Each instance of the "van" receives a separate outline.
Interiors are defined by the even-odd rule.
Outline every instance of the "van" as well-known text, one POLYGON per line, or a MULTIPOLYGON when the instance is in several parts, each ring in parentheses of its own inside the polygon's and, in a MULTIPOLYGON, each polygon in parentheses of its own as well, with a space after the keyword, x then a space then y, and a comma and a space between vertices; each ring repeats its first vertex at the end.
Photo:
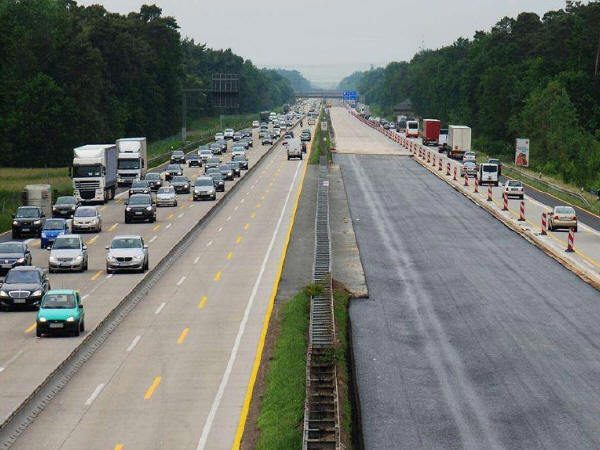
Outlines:
POLYGON ((492 184, 498 186, 499 181, 498 170, 498 165, 494 164, 487 163, 483 163, 479 165, 478 181, 480 185, 487 184, 492 184))
POLYGON ((409 138, 414 137, 418 137, 419 135, 419 123, 418 121, 414 121, 410 120, 412 121, 407 121, 406 126, 406 137, 409 138))

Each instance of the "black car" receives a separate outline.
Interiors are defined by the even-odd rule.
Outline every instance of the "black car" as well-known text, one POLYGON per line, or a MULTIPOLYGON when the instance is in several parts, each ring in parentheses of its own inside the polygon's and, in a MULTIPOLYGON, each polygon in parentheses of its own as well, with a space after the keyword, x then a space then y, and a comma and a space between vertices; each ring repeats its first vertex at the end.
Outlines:
POLYGON ((217 191, 224 192, 225 190, 225 181, 221 173, 217 173, 213 172, 214 173, 208 173, 207 175, 211 177, 215 186, 215 190, 217 191))
POLYGON ((55 203, 52 209, 52 214, 54 218, 71 218, 73 215, 76 209, 80 204, 75 197, 71 196, 62 196, 57 198, 55 203))
POLYGON ((236 162, 239 163, 240 167, 240 169, 245 170, 249 169, 248 168, 248 160, 246 156, 241 155, 237 155, 233 157, 232 162, 236 162))
POLYGON ((28 235, 31 236, 41 237, 41 231, 45 222, 45 215, 42 209, 37 206, 22 206, 17 209, 17 213, 12 216, 12 237, 13 239, 28 235))
POLYGON ((301 141, 305 142, 309 142, 311 140, 311 136, 310 131, 306 130, 303 130, 300 137, 301 141))
POLYGON ((11 269, 7 274, 4 283, 0 289, 0 305, 5 309, 21 306, 38 306, 43 296, 50 288, 50 283, 47 276, 43 270, 33 266, 22 266, 11 269))
POLYGON ((233 170, 234 176, 236 177, 240 177, 241 175, 241 171, 240 162, 238 161, 233 161, 229 163, 229 165, 233 170))
POLYGON ((170 159, 170 163, 172 164, 176 164, 176 163, 180 164, 184 164, 185 162, 185 155, 183 151, 181 150, 176 150, 172 152, 170 159))
POLYGON ((129 223, 133 221, 143 221, 156 222, 156 205, 151 195, 149 194, 135 194, 130 197, 129 200, 125 202, 125 223, 129 223))
POLYGON ((218 168, 221 163, 221 159, 217 157, 211 157, 213 158, 209 158, 205 164, 205 172, 212 168, 218 168))
POLYGON ((16 242, 8 242, 0 243, 0 274, 4 275, 11 269, 17 266, 27 266, 31 265, 32 259, 31 253, 27 245, 23 242, 14 241, 16 242))
POLYGON ((230 180, 230 181, 234 179, 234 173, 233 169, 229 164, 225 163, 226 164, 222 164, 219 166, 219 170, 225 180, 230 180))
POLYGON ((246 130, 242 130, 242 136, 245 138, 251 138, 252 136, 252 130, 250 129, 244 129, 246 130))
POLYGON ((176 176, 171 179, 170 183, 173 188, 174 188, 176 193, 190 193, 190 180, 185 176, 176 176))
POLYGON ((129 190, 129 197, 130 197, 135 194, 149 194, 151 191, 151 189, 148 181, 144 180, 136 180, 138 181, 133 181, 130 189, 129 190))
POLYGON ((274 141, 273 142, 273 138, 271 134, 268 134, 262 138, 262 145, 272 145, 274 141))
POLYGON ((183 169, 181 165, 179 164, 169 164, 167 167, 165 177, 167 181, 174 177, 175 176, 179 176, 183 175, 183 169))
POLYGON ((223 152, 222 147, 221 145, 217 143, 210 144, 210 147, 209 147, 213 155, 219 155, 223 152))
POLYGON ((284 137, 287 139, 292 138, 294 138, 294 134, 292 130, 290 130, 286 132, 284 137))
POLYGON ((191 153, 188 157, 187 159, 188 167, 194 167, 192 166, 198 167, 202 167, 202 160, 199 155, 200 154, 195 153, 191 153))
POLYGON ((220 145, 222 153, 226 152, 228 147, 227 141, 225 140, 220 140, 216 142, 216 144, 220 145))
POLYGON ((162 187, 162 179, 159 173, 153 172, 151 173, 147 173, 145 176, 145 181, 147 181, 149 186, 151 190, 155 192, 162 187))

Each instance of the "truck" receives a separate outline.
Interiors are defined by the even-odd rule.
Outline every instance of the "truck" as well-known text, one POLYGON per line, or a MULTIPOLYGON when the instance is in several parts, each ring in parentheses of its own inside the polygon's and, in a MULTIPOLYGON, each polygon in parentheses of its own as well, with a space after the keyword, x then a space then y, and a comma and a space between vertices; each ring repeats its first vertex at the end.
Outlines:
POLYGON ((464 153, 471 150, 471 127, 460 125, 449 125, 448 132, 448 156, 457 159, 462 159, 464 153))
POLYGON ((422 141, 424 145, 438 145, 439 141, 441 125, 440 121, 436 119, 424 119, 423 122, 422 137, 422 141))
POLYGON ((79 202, 99 202, 103 203, 114 198, 117 182, 117 174, 118 152, 115 144, 95 144, 81 146, 74 149, 74 155, 71 173, 73 184, 73 194, 79 202))
POLYGON ((142 180, 146 174, 147 166, 147 141, 145 137, 138 137, 136 138, 125 138, 117 139, 116 145, 118 151, 117 178, 118 185, 129 184, 136 180, 142 180))
POLYGON ((297 158, 301 160, 303 159, 302 150, 302 144, 300 140, 295 138, 286 140, 287 156, 288 162, 292 158, 297 158))
POLYGON ((396 126, 396 130, 401 133, 405 133, 406 131, 406 124, 408 119, 407 116, 403 115, 398 115, 400 116, 397 116, 396 126))
POLYGON ((260 113, 260 120, 261 124, 263 122, 268 124, 269 123, 270 113, 269 111, 263 111, 261 112, 260 113))
POLYGON ((407 138, 416 137, 420 136, 419 135, 419 122, 416 120, 410 120, 406 121, 406 129, 405 133, 407 138))

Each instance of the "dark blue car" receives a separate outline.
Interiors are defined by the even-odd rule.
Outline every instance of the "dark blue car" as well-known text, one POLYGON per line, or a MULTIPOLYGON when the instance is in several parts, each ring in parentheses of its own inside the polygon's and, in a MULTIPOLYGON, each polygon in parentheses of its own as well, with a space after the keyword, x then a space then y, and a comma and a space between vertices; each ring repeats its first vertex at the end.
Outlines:
POLYGON ((57 237, 63 234, 67 234, 70 232, 67 220, 60 218, 53 218, 51 219, 47 219, 42 229, 41 236, 41 249, 46 248, 52 246, 57 237))

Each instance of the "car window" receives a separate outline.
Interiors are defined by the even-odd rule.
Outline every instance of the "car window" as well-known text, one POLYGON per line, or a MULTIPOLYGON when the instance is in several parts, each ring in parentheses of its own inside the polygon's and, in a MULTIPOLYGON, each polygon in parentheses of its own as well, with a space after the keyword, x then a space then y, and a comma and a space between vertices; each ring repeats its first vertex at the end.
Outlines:
POLYGON ((24 250, 23 249, 23 245, 19 243, 12 243, 8 242, 10 243, 0 243, 0 253, 11 253, 22 254, 24 250))
POLYGON ((173 176, 172 182, 188 182, 188 179, 186 177, 182 176, 175 176, 174 178, 173 176))
POLYGON ((493 165, 483 165, 482 167, 484 172, 497 172, 497 166, 493 165))
POLYGON ((92 217, 96 216, 96 212, 95 208, 81 208, 81 207, 76 209, 74 216, 77 217, 92 217))
POLYGON ((39 210, 36 208, 25 208, 19 207, 16 213, 16 217, 21 218, 35 218, 39 217, 39 210))
POLYGON ((508 186, 515 187, 521 187, 522 185, 523 184, 519 181, 512 180, 508 181, 508 186))
POLYGON ((170 164, 169 166, 168 164, 167 170, 179 170, 180 168, 181 167, 177 164, 170 164))
POLYGON ((74 204, 76 203, 76 199, 73 197, 63 196, 65 197, 58 197, 55 204, 57 205, 70 204, 74 204))
POLYGON ((47 219, 45 223, 43 229, 46 230, 60 230, 64 229, 65 222, 63 220, 57 219, 47 219))
POLYGON ((558 214, 570 214, 575 215, 575 212, 573 208, 565 206, 558 206, 555 208, 555 212, 558 214))
POLYGON ((195 186, 212 186, 213 184, 213 183, 212 179, 202 178, 197 178, 195 182, 195 186))
POLYGON ((147 195, 133 195, 129 200, 129 204, 137 205, 142 204, 148 204, 152 201, 150 201, 150 197, 147 195))
POLYGON ((159 189, 157 193, 160 194, 164 194, 175 193, 175 192, 174 188, 170 187, 163 187, 159 189))
POLYGON ((7 275, 5 279, 5 283, 9 284, 26 283, 38 283, 41 281, 40 274, 39 270, 10 270, 7 275))
POLYGON ((156 180, 160 179, 160 175, 157 173, 147 173, 145 177, 146 180, 156 180))
POLYGON ((71 309, 76 307, 76 300, 73 294, 46 294, 43 299, 41 307, 47 309, 71 309))
POLYGON ((147 182, 143 180, 137 180, 139 181, 134 181, 132 184, 132 188, 147 188, 147 182))
POLYGON ((143 245, 141 239, 136 237, 130 238, 116 238, 112 240, 111 247, 113 249, 122 249, 139 248, 143 248, 143 245))
POLYGON ((80 239, 77 237, 60 237, 56 239, 52 249, 80 249, 80 239))

